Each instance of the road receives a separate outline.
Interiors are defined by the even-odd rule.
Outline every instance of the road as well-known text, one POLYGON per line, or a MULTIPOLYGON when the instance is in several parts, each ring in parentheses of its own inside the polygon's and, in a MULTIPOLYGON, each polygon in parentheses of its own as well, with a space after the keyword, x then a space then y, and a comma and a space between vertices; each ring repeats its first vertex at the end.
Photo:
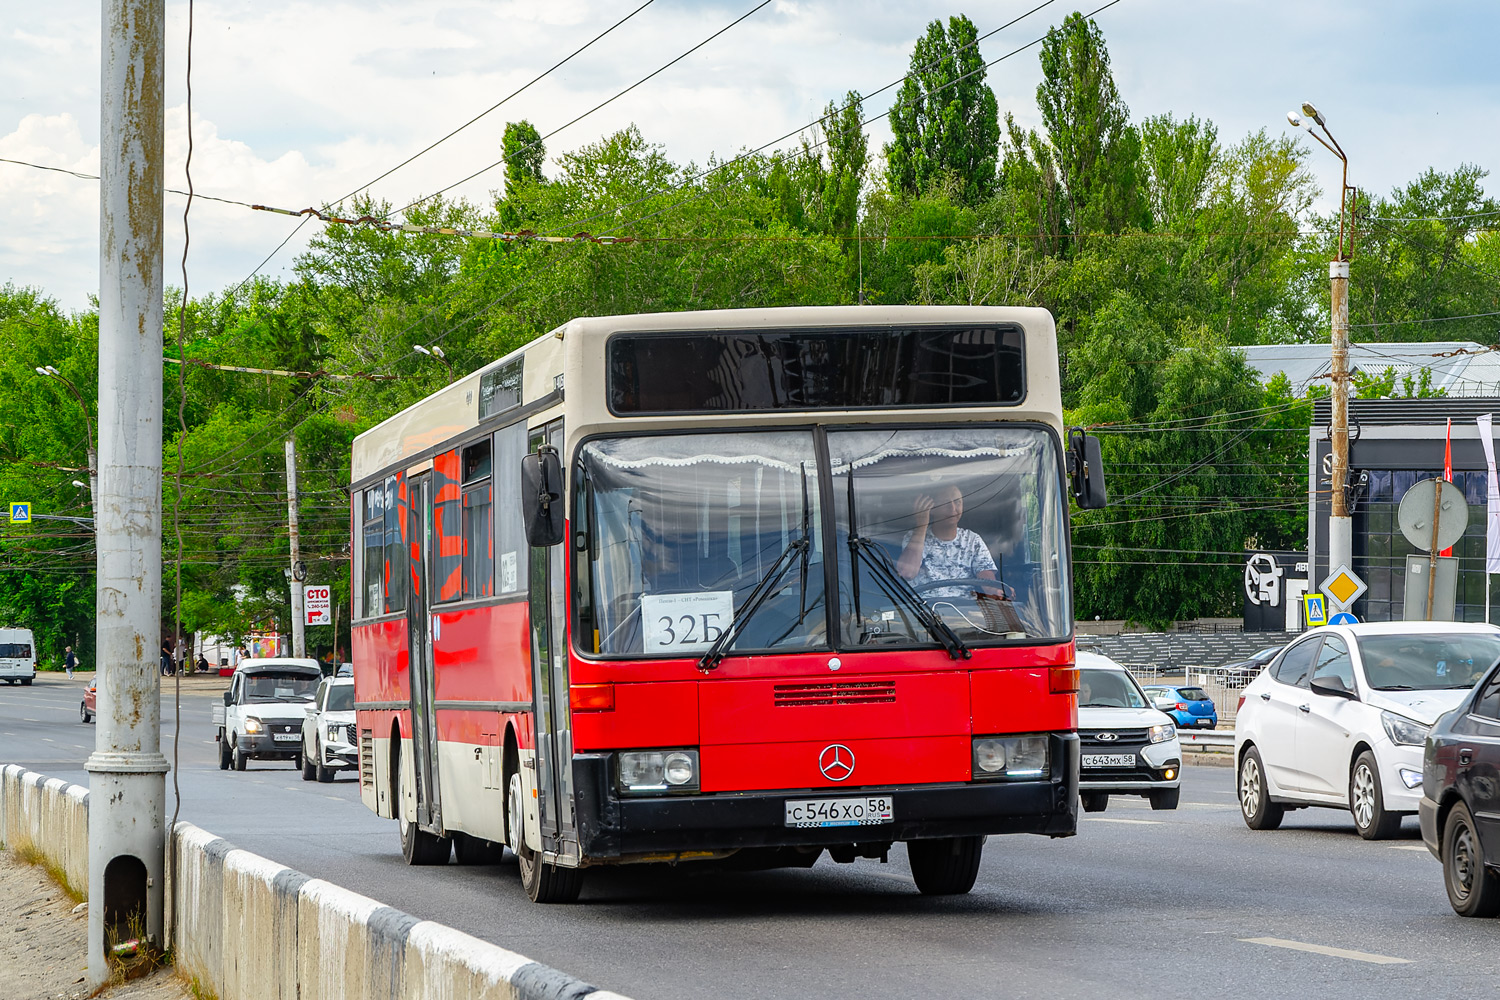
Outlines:
MULTIPOLYGON (((347 775, 331 785, 303 782, 289 765, 254 764, 244 773, 218 771, 209 709, 224 684, 216 679, 184 678, 180 816, 247 849, 424 918, 435 919, 639 1000, 700 998, 943 997, 1151 998, 1203 993, 1247 998, 1469 996, 1487 992, 1500 972, 1500 923, 1457 919, 1445 901, 1439 865, 1427 853, 1410 818, 1400 839, 1384 843, 1361 842, 1345 812, 1295 811, 1278 832, 1254 833, 1238 817, 1230 768, 1189 767, 1179 810, 1153 813, 1141 800, 1113 799, 1106 814, 1085 816, 1078 837, 1059 841, 1030 837, 992 838, 975 891, 966 897, 929 899, 915 893, 899 846, 885 866, 873 860, 838 866, 824 858, 811 870, 732 874, 656 866, 592 871, 579 905, 540 907, 524 898, 513 863, 490 868, 411 869, 402 863, 395 825, 366 811, 347 775)), ((94 729, 77 720, 81 683, 43 674, 32 688, 0 687, 0 760, 83 783, 94 729)), ((163 730, 172 732, 169 678, 163 730)))

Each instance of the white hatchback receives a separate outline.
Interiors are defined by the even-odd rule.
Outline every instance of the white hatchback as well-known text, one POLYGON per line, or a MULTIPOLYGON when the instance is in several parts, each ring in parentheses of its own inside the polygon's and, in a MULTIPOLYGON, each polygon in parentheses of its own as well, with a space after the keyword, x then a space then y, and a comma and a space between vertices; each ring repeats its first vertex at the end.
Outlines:
POLYGON ((1470 688, 1500 656, 1500 628, 1483 624, 1440 622, 1390 622, 1320 627, 1287 646, 1244 691, 1234 724, 1238 795, 1245 823, 1253 829, 1276 829, 1286 810, 1318 805, 1350 809, 1357 831, 1367 840, 1394 836, 1404 816, 1415 812, 1421 796, 1424 745, 1430 725, 1442 714, 1456 707, 1470 688))
POLYGON ((1179 803, 1182 750, 1172 719, 1152 706, 1136 679, 1121 665, 1100 654, 1082 651, 1076 653, 1080 676, 1078 726, 1081 754, 1080 797, 1084 812, 1104 811, 1111 793, 1147 797, 1153 809, 1175 809, 1179 803))

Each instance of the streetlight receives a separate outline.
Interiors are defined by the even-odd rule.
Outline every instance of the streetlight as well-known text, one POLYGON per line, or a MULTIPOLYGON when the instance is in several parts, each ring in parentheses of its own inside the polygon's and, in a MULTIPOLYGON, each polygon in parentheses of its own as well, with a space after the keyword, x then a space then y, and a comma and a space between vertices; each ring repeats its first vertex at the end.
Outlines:
POLYGON ((454 370, 450 362, 448 362, 444 353, 440 346, 434 345, 431 348, 420 345, 414 345, 414 352, 437 358, 447 367, 450 377, 450 382, 455 376, 454 370))
POLYGON ((1352 225, 1346 226, 1346 218, 1353 206, 1358 191, 1348 184, 1348 159, 1327 126, 1325 118, 1311 102, 1303 102, 1302 113, 1311 121, 1305 121, 1294 111, 1287 113, 1288 122, 1295 128, 1303 128, 1322 145, 1340 159, 1343 169, 1341 185, 1340 223, 1336 256, 1329 266, 1331 301, 1331 418, 1329 435, 1331 455, 1329 541, 1329 573, 1342 566, 1352 568, 1352 522, 1347 493, 1348 467, 1348 371, 1349 325, 1348 304, 1349 254, 1352 250, 1353 234, 1352 225))
POLYGON ((52 365, 34 367, 35 371, 45 378, 51 378, 61 382, 80 405, 86 420, 86 439, 91 507, 97 503, 97 456, 94 440, 94 429, 91 412, 88 404, 74 383, 52 365))

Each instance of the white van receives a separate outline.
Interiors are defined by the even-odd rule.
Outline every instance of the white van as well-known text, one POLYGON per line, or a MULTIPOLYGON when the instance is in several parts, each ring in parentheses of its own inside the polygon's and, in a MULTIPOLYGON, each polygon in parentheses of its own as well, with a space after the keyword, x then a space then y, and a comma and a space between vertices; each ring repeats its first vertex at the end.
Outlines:
POLYGON ((22 685, 30 686, 36 675, 36 662, 34 638, 31 629, 16 629, 0 628, 0 678, 8 684, 15 684, 18 680, 22 685))

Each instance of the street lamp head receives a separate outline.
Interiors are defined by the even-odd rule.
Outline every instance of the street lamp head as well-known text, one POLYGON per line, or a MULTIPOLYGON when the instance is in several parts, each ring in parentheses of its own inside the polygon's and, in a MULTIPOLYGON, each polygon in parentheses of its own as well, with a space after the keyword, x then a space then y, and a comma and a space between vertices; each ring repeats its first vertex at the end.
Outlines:
POLYGON ((1308 102, 1303 102, 1302 107, 1303 113, 1320 125, 1326 125, 1325 119, 1318 111, 1312 103, 1308 102))
POLYGON ((87 485, 83 482, 76 479, 72 481, 72 486, 79 488, 83 488, 87 485))
POLYGON ((39 375, 46 376, 50 373, 43 367, 39 366, 34 369, 39 375))
POLYGON ((427 348, 421 345, 413 345, 414 352, 430 356, 432 352, 427 348))
POLYGON ((1287 113, 1287 119, 1291 126, 1295 128, 1300 128, 1303 126, 1303 122, 1295 110, 1287 113))
POLYGON ((441 359, 445 358, 445 355, 440 346, 435 345, 430 349, 432 354, 441 359))

